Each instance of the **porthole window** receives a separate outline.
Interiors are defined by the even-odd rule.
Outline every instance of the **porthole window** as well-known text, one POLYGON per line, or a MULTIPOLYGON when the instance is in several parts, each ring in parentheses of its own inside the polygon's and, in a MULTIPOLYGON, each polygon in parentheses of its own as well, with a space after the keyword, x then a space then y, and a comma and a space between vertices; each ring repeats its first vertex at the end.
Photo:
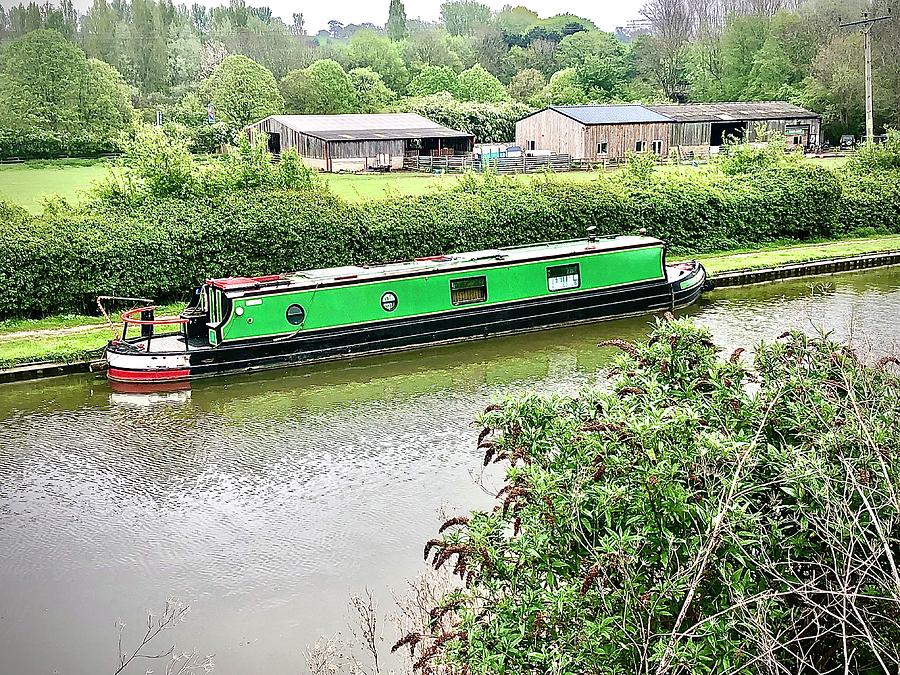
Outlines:
POLYGON ((395 293, 388 291, 381 296, 381 305, 384 311, 391 312, 395 310, 398 304, 398 299, 395 293))
POLYGON ((287 308, 286 315, 287 321, 292 325, 299 326, 304 322, 305 316, 305 311, 300 305, 292 304, 287 308))

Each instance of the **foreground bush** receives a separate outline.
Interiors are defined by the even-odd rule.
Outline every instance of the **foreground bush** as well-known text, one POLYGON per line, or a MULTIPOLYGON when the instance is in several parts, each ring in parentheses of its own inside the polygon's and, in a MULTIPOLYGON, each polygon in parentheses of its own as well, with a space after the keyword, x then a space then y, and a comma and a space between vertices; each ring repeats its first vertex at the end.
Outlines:
POLYGON ((720 359, 707 331, 679 321, 658 323, 647 344, 616 343, 627 353, 616 362, 608 389, 583 392, 578 398, 532 396, 489 407, 482 417, 484 461, 510 464, 494 510, 451 519, 425 548, 425 558, 460 575, 466 587, 445 597, 422 631, 403 637, 396 648, 409 648, 417 671, 484 673, 753 673, 896 672, 900 664, 900 575, 896 561, 900 522, 900 380, 888 371, 900 363, 893 358, 868 368, 849 348, 794 332, 757 349, 752 372, 742 362, 739 349, 728 360, 720 359))

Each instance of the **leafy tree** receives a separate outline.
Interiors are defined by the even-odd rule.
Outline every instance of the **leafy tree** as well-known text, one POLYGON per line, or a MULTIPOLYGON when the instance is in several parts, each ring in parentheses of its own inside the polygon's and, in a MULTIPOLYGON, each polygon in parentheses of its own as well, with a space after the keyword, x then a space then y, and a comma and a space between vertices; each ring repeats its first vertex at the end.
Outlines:
POLYGON ((456 94, 460 100, 465 101, 497 102, 507 100, 509 96, 503 84, 480 64, 476 65, 462 72, 459 77, 456 94))
POLYGON ((507 59, 515 70, 538 69, 546 79, 560 68, 557 56, 558 43, 547 39, 535 39, 525 47, 513 46, 509 51, 507 59))
POLYGON ((512 98, 519 101, 526 102, 542 92, 547 85, 547 81, 539 70, 533 69, 528 69, 518 72, 512 79, 508 88, 508 92, 512 98))
POLYGON ((588 102, 589 98, 580 83, 576 69, 571 67, 560 70, 552 76, 544 92, 543 96, 547 103, 554 105, 579 104, 588 102))
POLYGON ((605 101, 622 97, 627 85, 628 68, 624 45, 611 34, 600 31, 581 31, 562 39, 557 50, 557 58, 563 66, 575 68, 580 86, 592 101, 605 101))
POLYGON ((269 115, 281 113, 284 109, 284 100, 273 75, 270 71, 254 61, 242 55, 232 55, 225 58, 213 71, 209 78, 203 82, 200 88, 201 97, 213 105, 217 117, 226 123, 231 129, 238 130, 269 115))
POLYGON ((347 50, 347 63, 350 68, 369 68, 380 74, 387 86, 395 92, 404 92, 409 79, 409 73, 403 61, 398 45, 370 30, 361 30, 354 34, 350 39, 347 50))
POLYGON ((328 114, 349 113, 355 111, 358 105, 357 94, 351 79, 340 64, 330 59, 316 61, 305 70, 296 70, 289 73, 281 82, 281 88, 288 112, 303 114, 328 114))
POLYGON ((414 74, 425 66, 447 66, 458 72, 463 69, 459 56, 451 50, 447 33, 439 29, 427 29, 414 32, 404 43, 402 52, 404 60, 414 74))
POLYGON ((409 34, 405 9, 401 0, 390 0, 388 19, 385 27, 385 31, 388 37, 393 41, 400 41, 406 38, 409 34))
POLYGON ((508 53, 508 47, 501 31, 496 25, 491 25, 480 26, 475 29, 471 38, 478 63, 495 76, 505 81, 509 79, 510 75, 509 71, 510 67, 507 57, 508 53))
POLYGON ((440 124, 473 134, 478 142, 507 142, 515 139, 515 123, 531 111, 528 106, 511 100, 495 103, 471 102, 461 102, 448 93, 440 93, 429 96, 404 100, 398 107, 401 111, 414 112, 440 124))
POLYGON ((58 32, 50 30, 35 30, 11 43, 2 54, 0 68, 8 79, 6 117, 5 124, 17 126, 28 123, 58 131, 66 130, 72 124, 78 125, 76 104, 80 84, 87 73, 87 61, 83 52, 76 46, 62 37, 58 32))
POLYGON ((498 25, 505 34, 517 36, 523 35, 528 31, 530 27, 539 22, 540 19, 537 13, 521 5, 515 6, 506 5, 502 9, 496 16, 496 20, 498 25))
POLYGON ((451 0, 442 4, 440 9, 441 19, 449 33, 456 36, 469 36, 473 34, 478 26, 484 26, 490 22, 491 11, 488 6, 475 0, 451 0))
POLYGON ((81 80, 81 85, 78 90, 78 99, 79 115, 83 122, 85 128, 108 137, 114 137, 132 125, 134 112, 131 102, 131 90, 118 71, 107 63, 96 59, 87 59, 86 70, 81 80))
POLYGON ((407 92, 410 96, 424 96, 444 91, 452 93, 457 91, 459 84, 459 77, 453 69, 447 66, 424 66, 413 79, 408 87, 407 92))
POLYGON ((167 31, 162 18, 159 5, 152 0, 131 0, 131 20, 129 24, 130 37, 128 41, 129 49, 129 60, 133 76, 133 83, 144 92, 162 91, 166 88, 168 81, 168 70, 166 37, 167 31))
POLYGON ((811 77, 804 82, 801 102, 823 113, 823 133, 834 142, 849 129, 858 135, 864 128, 864 72, 859 56, 863 49, 863 36, 857 33, 835 35, 813 60, 811 77))
POLYGON ((356 102, 357 111, 363 113, 374 113, 382 111, 396 98, 396 94, 387 87, 378 73, 368 68, 358 68, 350 71, 348 75, 356 95, 356 102))

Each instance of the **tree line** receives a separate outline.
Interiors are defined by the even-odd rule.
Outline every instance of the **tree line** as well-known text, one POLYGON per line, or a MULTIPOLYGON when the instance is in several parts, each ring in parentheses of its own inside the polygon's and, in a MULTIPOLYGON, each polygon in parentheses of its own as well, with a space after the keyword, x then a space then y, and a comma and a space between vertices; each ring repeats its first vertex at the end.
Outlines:
MULTIPOLYGON (((600 30, 590 20, 567 13, 545 18, 524 6, 507 6, 496 12, 475 0, 450 0, 441 6, 440 21, 409 20, 401 0, 389 0, 385 25, 328 23, 328 28, 310 36, 302 13, 287 22, 267 8, 251 6, 241 0, 210 8, 161 0, 97 0, 81 15, 68 0, 57 5, 28 3, 0 10, 0 145, 27 138, 63 143, 66 134, 112 142, 112 137, 128 124, 128 105, 148 122, 161 110, 165 121, 200 149, 214 147, 257 116, 274 113, 326 113, 425 110, 439 122, 454 123, 484 140, 506 140, 516 118, 533 108, 553 104, 629 101, 789 100, 823 114, 826 137, 862 132, 864 105, 862 34, 839 28, 840 19, 854 18, 863 8, 886 14, 888 0, 754 0, 647 0, 639 20, 613 33, 600 30)), ((877 126, 897 125, 900 119, 900 24, 892 20, 873 29, 877 126)))

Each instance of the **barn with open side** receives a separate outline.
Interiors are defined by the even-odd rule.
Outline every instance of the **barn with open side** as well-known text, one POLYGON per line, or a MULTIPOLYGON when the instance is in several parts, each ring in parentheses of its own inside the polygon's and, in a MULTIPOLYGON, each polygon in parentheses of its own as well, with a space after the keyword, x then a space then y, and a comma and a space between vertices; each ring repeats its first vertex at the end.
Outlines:
POLYGON ((783 101, 765 102, 743 102, 655 105, 648 108, 673 120, 669 144, 674 147, 706 149, 721 147, 728 138, 757 142, 760 128, 785 134, 787 146, 807 148, 818 145, 820 138, 821 117, 815 113, 783 101))
POLYGON ((572 105, 548 107, 523 118, 516 124, 516 142, 527 151, 547 151, 570 155, 576 159, 599 161, 624 158, 630 152, 651 152, 665 157, 673 149, 683 158, 706 156, 730 139, 758 141, 760 127, 785 134, 787 146, 807 148, 819 144, 821 119, 817 114, 785 102, 744 102, 658 105, 572 105))
POLYGON ((252 140, 261 134, 266 134, 269 151, 277 155, 287 148, 295 148, 308 165, 329 172, 403 168, 403 158, 410 155, 443 156, 472 153, 474 145, 474 135, 444 127, 414 113, 392 114, 284 115, 270 116, 246 128, 252 140))

